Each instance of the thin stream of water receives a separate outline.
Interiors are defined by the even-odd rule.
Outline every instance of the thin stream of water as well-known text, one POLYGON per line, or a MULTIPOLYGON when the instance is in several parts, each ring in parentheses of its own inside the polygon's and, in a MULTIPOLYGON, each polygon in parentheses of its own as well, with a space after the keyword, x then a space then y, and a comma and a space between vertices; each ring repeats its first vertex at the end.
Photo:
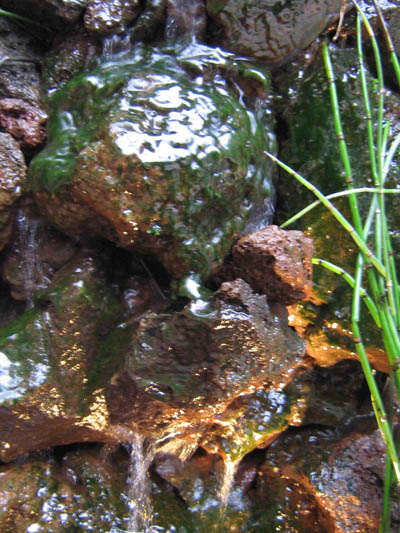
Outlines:
POLYGON ((239 462, 237 461, 231 461, 228 457, 224 461, 224 471, 218 495, 224 511, 228 503, 230 493, 233 485, 239 462))
POLYGON ((153 445, 146 446, 144 437, 135 432, 131 441, 130 463, 128 481, 128 494, 129 502, 128 504, 130 512, 128 524, 128 533, 150 533, 154 530, 152 528, 153 522, 153 512, 151 500, 151 489, 148 471, 155 454, 153 445))

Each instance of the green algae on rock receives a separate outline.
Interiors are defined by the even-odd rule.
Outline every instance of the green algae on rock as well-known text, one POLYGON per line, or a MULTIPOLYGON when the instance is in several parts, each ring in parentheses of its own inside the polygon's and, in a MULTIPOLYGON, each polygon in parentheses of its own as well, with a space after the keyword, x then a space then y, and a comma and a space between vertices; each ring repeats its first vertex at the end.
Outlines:
MULTIPOLYGON (((265 103, 246 106, 234 79, 227 83, 220 71, 240 71, 254 77, 256 68, 244 61, 237 65, 233 56, 201 45, 194 45, 178 50, 174 48, 161 50, 139 47, 132 53, 102 61, 90 72, 79 75, 50 97, 49 143, 31 164, 31 181, 35 196, 43 212, 62 230, 73 235, 100 235, 128 248, 157 257, 176 279, 192 271, 207 276, 216 263, 220 263, 235 237, 244 227, 254 207, 261 207, 271 192, 272 167, 263 154, 265 149, 275 150, 271 115, 265 103)), ((269 95, 268 78, 258 69, 257 92, 264 97, 269 95)))
MULTIPOLYGON (((288 128, 288 137, 281 154, 281 159, 307 178, 326 195, 345 189, 344 177, 331 112, 328 81, 321 61, 307 71, 301 71, 298 79, 288 83, 283 112, 288 128)), ((314 287, 311 302, 297 304, 292 307, 293 323, 299 333, 307 340, 309 353, 322 365, 331 365, 344 358, 356 358, 351 332, 351 290, 343 279, 321 267, 313 269, 314 287)), ((332 61, 334 66, 343 126, 353 171, 354 187, 373 186, 369 162, 366 123, 359 77, 357 54, 353 49, 332 50, 332 61)), ((331 261, 353 274, 357 251, 356 246, 346 231, 338 224, 324 207, 317 207, 299 220, 296 226, 313 239, 316 256, 331 261)), ((280 223, 313 201, 315 197, 290 176, 282 173, 279 184, 279 193, 281 200, 280 223)), ((387 361, 381 345, 381 335, 363 308, 361 325, 370 360, 380 370, 387 371, 387 361)), ((400 201, 397 195, 391 195, 386 204, 386 215, 396 256, 400 250, 400 201)), ((396 124, 400 109, 400 101, 396 95, 387 91, 385 95, 386 108, 394 128, 390 135, 395 135, 398 130, 396 124)), ((400 181, 399 169, 396 157, 384 185, 389 188, 398 188, 400 181)), ((377 81, 369 74, 368 81, 372 96, 372 109, 377 97, 377 81)), ((348 217, 347 199, 337 199, 334 204, 348 217)), ((368 204, 365 196, 359 195, 360 208, 364 213, 368 204)))

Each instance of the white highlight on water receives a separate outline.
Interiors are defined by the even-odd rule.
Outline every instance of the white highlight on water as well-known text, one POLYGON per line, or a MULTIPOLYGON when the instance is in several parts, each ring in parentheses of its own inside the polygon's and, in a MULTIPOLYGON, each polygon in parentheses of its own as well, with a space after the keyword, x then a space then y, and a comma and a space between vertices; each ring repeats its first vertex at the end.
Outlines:
POLYGON ((218 496, 221 503, 224 510, 228 503, 229 498, 234 482, 235 475, 238 467, 239 461, 232 461, 228 457, 224 459, 224 471, 220 487, 218 496))
POLYGON ((151 487, 148 472, 149 468, 154 457, 154 449, 152 445, 146 445, 144 437, 137 433, 134 433, 130 442, 131 446, 129 474, 128 479, 128 494, 129 502, 128 504, 130 512, 128 526, 128 533, 152 533, 153 512, 151 500, 151 487))

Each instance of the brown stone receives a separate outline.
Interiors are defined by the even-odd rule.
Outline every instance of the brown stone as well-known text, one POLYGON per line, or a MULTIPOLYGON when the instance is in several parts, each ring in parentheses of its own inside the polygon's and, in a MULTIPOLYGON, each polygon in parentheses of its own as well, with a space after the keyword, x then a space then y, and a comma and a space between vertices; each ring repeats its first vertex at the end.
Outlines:
POLYGON ((267 295, 269 300, 282 302, 287 305, 297 301, 306 299, 310 296, 312 287, 312 265, 311 260, 314 249, 312 241, 299 231, 286 231, 273 224, 251 234, 241 237, 232 250, 233 261, 232 268, 235 277, 239 277, 245 280, 256 292, 267 295))
MULTIPOLYGON (((370 533, 378 531, 381 513, 385 455, 385 447, 378 430, 365 434, 355 431, 346 435, 338 435, 332 432, 310 429, 297 434, 293 433, 285 435, 272 445, 267 455, 267 461, 259 471, 265 487, 278 486, 274 493, 284 495, 288 489, 297 491, 300 498, 296 506, 301 509, 303 500, 318 510, 319 523, 324 525, 323 532, 347 533, 359 531, 370 533)), ((285 515, 293 514, 293 509, 285 509, 286 502, 281 501, 285 515)))
POLYGON ((23 148, 40 146, 46 140, 46 130, 47 114, 41 109, 32 105, 21 99, 15 98, 4 98, 0 100, 0 124, 3 129, 17 140, 23 148))

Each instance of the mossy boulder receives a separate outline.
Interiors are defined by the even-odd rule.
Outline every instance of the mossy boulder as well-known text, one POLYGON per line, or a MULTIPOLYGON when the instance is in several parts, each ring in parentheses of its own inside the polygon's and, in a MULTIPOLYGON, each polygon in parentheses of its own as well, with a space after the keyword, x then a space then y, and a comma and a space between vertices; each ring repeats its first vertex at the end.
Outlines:
MULTIPOLYGON (((337 192, 346 189, 345 179, 334 128, 329 93, 329 86, 322 60, 306 70, 301 72, 298 79, 289 79, 283 112, 288 128, 288 136, 280 156, 283 161, 300 173, 326 194, 337 192)), ((308 342, 308 353, 317 359, 320 364, 330 365, 342 359, 356 357, 351 331, 351 290, 343 278, 320 267, 315 267, 313 271, 314 290, 310 302, 293 305, 291 309, 292 323, 308 342)), ((332 49, 332 60, 335 73, 343 126, 353 172, 354 187, 373 186, 368 151, 367 133, 356 52, 350 49, 340 50, 332 49)), ((302 230, 314 241, 315 255, 338 265, 353 274, 357 252, 356 245, 347 233, 324 207, 317 207, 299 220, 294 227, 302 230)), ((282 171, 279 182, 280 209, 279 218, 282 222, 313 201, 315 197, 292 177, 282 171)), ((381 345, 380 334, 363 307, 361 324, 370 359, 379 370, 387 370, 386 358, 381 345)), ((397 194, 386 198, 386 213, 396 257, 400 251, 400 201, 397 194)), ((386 91, 385 98, 387 114, 395 128, 400 111, 400 99, 394 94, 386 91)), ((396 157, 384 186, 397 189, 400 182, 400 173, 396 157)), ((377 81, 368 74, 368 83, 371 93, 371 103, 373 110, 377 100, 377 81)), ((347 198, 335 200, 335 205, 350 219, 347 198)), ((359 203, 362 214, 366 215, 370 197, 358 195, 359 203)), ((377 118, 374 111, 373 122, 377 118)))
POLYGON ((254 209, 261 209, 271 192, 272 167, 266 160, 264 149, 274 150, 275 144, 268 104, 262 103, 257 96, 268 97, 269 89, 267 76, 246 62, 236 63, 232 56, 198 44, 193 48, 157 50, 140 46, 128 55, 101 61, 96 68, 75 78, 50 97, 49 145, 31 163, 31 185, 40 208, 53 223, 68 234, 84 237, 95 235, 105 237, 124 247, 157 257, 176 279, 193 270, 205 277, 222 259, 254 209), (220 72, 229 70, 257 80, 252 93, 244 101, 220 72))

